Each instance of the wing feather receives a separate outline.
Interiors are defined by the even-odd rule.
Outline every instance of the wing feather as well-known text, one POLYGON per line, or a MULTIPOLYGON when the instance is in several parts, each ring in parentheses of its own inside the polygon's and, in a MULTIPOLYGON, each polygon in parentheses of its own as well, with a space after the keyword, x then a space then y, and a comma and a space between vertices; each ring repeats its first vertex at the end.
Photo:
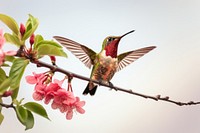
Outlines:
POLYGON ((123 53, 118 56, 118 66, 117 71, 119 71, 125 67, 141 57, 147 53, 157 47, 153 46, 149 46, 151 47, 140 48, 142 49, 134 50, 129 52, 123 53))
POLYGON ((74 41, 63 37, 57 36, 52 37, 54 38, 61 44, 66 48, 73 54, 89 68, 91 68, 91 65, 94 65, 94 61, 96 56, 96 53, 92 50, 89 48, 74 41))

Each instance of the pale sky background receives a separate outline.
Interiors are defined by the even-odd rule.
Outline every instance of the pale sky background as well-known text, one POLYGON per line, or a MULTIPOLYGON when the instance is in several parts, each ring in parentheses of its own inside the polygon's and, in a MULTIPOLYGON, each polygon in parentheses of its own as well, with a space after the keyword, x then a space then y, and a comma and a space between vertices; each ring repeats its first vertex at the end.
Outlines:
MULTIPOLYGON (((98 52, 101 48, 102 40, 109 35, 121 35, 131 30, 136 30, 135 32, 123 38, 119 45, 119 53, 147 46, 153 45, 157 46, 157 48, 116 74, 112 80, 112 84, 138 92, 150 95, 156 95, 158 94, 170 96, 171 99, 183 101, 200 101, 200 35, 200 0, 108 0, 83 0, 85 1, 67 0, 2 0, 0 3, 0 12, 11 16, 16 19, 19 24, 26 21, 29 13, 38 18, 40 22, 40 24, 36 33, 41 34, 47 39, 51 39, 55 35, 61 35, 74 40, 87 46, 98 52)), ((74 78, 73 83, 74 93, 86 101, 85 109, 86 113, 83 115, 76 113, 71 121, 66 120, 65 115, 56 110, 52 110, 50 105, 44 105, 49 115, 51 122, 36 115, 35 116, 35 125, 33 129, 26 131, 26 133, 80 133, 172 133, 200 133, 200 105, 194 106, 180 107, 173 104, 161 101, 157 102, 121 92, 109 91, 109 89, 103 87, 99 87, 94 97, 80 95, 88 83, 74 78)), ((25 132, 23 126, 19 123, 13 110, 11 109, 3 109, 5 119, 0 127, 0 133, 21 133, 25 132)), ((87 68, 67 50, 69 59, 58 58, 58 66, 85 76, 89 77, 91 71, 87 68)), ((20 91, 19 98, 25 98, 25 102, 29 101, 33 101, 32 96, 34 86, 28 85, 23 77, 20 91)), ((48 69, 38 69, 33 65, 28 65, 25 75, 30 75, 33 71, 40 72, 46 71, 48 69)), ((10 32, 4 24, 0 22, 0 28, 10 32)), ((58 79, 62 79, 64 75, 60 74, 56 74, 58 79)))

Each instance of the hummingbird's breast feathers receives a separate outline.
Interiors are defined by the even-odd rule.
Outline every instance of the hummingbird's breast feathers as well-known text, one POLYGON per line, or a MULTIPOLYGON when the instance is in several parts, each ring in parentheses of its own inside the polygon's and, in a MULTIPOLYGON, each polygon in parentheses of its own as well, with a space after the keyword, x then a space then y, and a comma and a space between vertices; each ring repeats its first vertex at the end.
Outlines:
POLYGON ((105 50, 104 50, 102 51, 101 51, 97 57, 96 61, 95 62, 94 68, 92 73, 91 78, 95 80, 98 80, 106 82, 110 81, 114 75, 117 69, 118 65, 118 60, 117 58, 113 58, 110 56, 106 56, 105 50))
POLYGON ((102 66, 112 67, 116 68, 118 64, 118 58, 112 58, 111 56, 107 56, 106 53, 106 52, 104 49, 101 53, 100 51, 99 60, 100 64, 104 65, 102 66))

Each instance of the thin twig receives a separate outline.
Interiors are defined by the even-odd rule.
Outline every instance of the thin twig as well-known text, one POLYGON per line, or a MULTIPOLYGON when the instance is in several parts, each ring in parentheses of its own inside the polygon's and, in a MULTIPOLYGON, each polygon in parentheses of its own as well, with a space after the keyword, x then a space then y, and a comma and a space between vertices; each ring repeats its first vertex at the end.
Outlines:
POLYGON ((195 102, 191 101, 187 102, 181 102, 173 100, 171 100, 168 96, 162 97, 161 96, 161 95, 152 96, 139 93, 135 92, 134 92, 131 90, 127 90, 120 87, 114 86, 110 86, 112 85, 108 84, 94 80, 91 79, 78 74, 74 73, 71 72, 55 66, 51 65, 48 64, 40 61, 36 61, 32 60, 34 61, 30 61, 35 64, 39 67, 45 67, 50 69, 56 72, 58 72, 68 75, 68 76, 77 78, 83 80, 87 81, 91 81, 100 85, 103 86, 113 89, 113 88, 118 91, 120 91, 131 94, 141 97, 150 99, 157 101, 164 101, 172 103, 180 106, 187 105, 195 105, 200 104, 200 102, 195 102))
POLYGON ((11 108, 15 109, 15 105, 14 107, 13 104, 5 104, 0 102, 0 106, 7 108, 11 108))

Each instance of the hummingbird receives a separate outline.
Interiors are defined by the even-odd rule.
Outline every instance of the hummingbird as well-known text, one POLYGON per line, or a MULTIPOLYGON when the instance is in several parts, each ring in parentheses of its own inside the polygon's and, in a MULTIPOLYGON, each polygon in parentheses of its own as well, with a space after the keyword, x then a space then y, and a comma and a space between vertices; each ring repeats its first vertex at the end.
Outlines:
MULTIPOLYGON (((135 31, 136 30, 132 30, 120 36, 109 36, 105 38, 103 42, 101 51, 98 53, 95 52, 91 49, 79 43, 61 36, 54 36, 55 39, 66 48, 73 54, 89 68, 91 68, 91 66, 93 66, 92 71, 90 77, 90 79, 99 81, 107 84, 112 85, 110 81, 114 75, 114 74, 133 62, 155 48, 157 48, 155 46, 151 46, 138 49, 123 53, 118 55, 118 45, 121 39, 127 35, 135 31)), ((94 95, 97 89, 98 84, 96 84, 91 81, 89 81, 84 91, 83 90, 83 95, 87 95, 89 93, 90 95, 94 95)))

